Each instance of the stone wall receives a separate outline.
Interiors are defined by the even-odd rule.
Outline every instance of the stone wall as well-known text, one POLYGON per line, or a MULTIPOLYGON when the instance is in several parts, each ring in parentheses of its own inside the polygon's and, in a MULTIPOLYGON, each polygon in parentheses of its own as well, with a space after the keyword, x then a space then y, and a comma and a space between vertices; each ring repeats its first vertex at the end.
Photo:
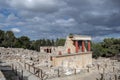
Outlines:
POLYGON ((70 68, 74 68, 78 69, 85 68, 88 66, 86 65, 91 65, 92 63, 92 53, 84 53, 82 54, 71 54, 67 55, 55 56, 52 57, 52 65, 55 67, 59 67, 62 66, 60 67, 70 68))

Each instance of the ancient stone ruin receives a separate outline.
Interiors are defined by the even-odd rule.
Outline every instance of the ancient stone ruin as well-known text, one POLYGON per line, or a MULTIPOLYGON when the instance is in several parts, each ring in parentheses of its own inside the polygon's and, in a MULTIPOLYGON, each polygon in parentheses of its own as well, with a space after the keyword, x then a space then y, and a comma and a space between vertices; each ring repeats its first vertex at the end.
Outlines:
MULTIPOLYGON (((18 77, 15 77, 14 80, 120 80, 120 62, 119 62, 116 60, 112 60, 108 58, 106 58, 92 59, 92 55, 90 43, 91 37, 87 36, 74 35, 72 36, 68 36, 66 39, 65 46, 51 47, 50 46, 40 47, 40 52, 38 52, 31 50, 19 48, 8 48, 0 47, 0 61, 1 61, 0 65, 5 67, 2 67, 1 66, 1 70, 10 70, 14 72, 18 77), (10 66, 10 68, 8 68, 5 66, 10 66)), ((2 74, 2 72, 0 72, 1 77, 5 77, 2 74)))

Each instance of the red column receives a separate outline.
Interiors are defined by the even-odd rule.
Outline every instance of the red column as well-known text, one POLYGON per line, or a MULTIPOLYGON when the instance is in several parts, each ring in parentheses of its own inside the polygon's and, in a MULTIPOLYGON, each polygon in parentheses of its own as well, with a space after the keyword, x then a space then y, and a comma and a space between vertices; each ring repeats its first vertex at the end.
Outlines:
POLYGON ((76 53, 78 53, 78 49, 79 49, 78 45, 78 41, 75 41, 76 53))
POLYGON ((85 46, 85 42, 83 40, 82 43, 82 52, 86 51, 84 50, 85 46))
POLYGON ((59 55, 62 55, 62 53, 63 52, 59 51, 59 55))
POLYGON ((51 62, 53 60, 51 55, 50 60, 51 62))
POLYGON ((89 40, 88 43, 88 51, 91 51, 91 45, 89 40))
POLYGON ((72 53, 71 52, 69 47, 68 50, 68 54, 72 53))

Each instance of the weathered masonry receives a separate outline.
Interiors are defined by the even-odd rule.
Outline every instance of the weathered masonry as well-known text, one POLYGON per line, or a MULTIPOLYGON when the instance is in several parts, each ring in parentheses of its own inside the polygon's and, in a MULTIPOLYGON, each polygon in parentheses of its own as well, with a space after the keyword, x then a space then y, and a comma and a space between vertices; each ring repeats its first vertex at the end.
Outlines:
POLYGON ((79 69, 84 68, 88 67, 87 66, 92 64, 92 59, 91 44, 91 38, 90 36, 76 35, 70 35, 72 36, 67 36, 66 40, 65 45, 61 47, 62 46, 58 47, 41 47, 41 51, 45 51, 46 53, 46 49, 48 53, 52 53, 49 55, 51 55, 50 59, 52 63, 52 66, 55 67, 62 67, 69 68, 67 67, 79 69), (45 50, 42 50, 43 49, 45 50), (47 50, 48 49, 50 50, 47 50))
POLYGON ((74 68, 84 68, 88 65, 91 65, 92 63, 92 55, 90 41, 91 41, 91 37, 87 36, 74 35, 72 36, 68 36, 66 40, 65 46, 64 47, 65 51, 61 51, 61 54, 53 56, 52 61, 53 66, 60 66, 74 68))
POLYGON ((73 53, 77 53, 90 52, 91 50, 91 44, 90 46, 91 37, 87 36, 73 35, 75 36, 69 36, 67 37, 65 45, 66 49, 65 48, 66 51, 64 52, 73 53))
POLYGON ((91 65, 92 63, 92 53, 83 53, 81 54, 73 54, 65 55, 53 56, 52 61, 53 66, 57 67, 61 67, 59 66, 63 67, 67 68, 67 67, 79 69, 84 68, 86 68, 87 65, 91 65))

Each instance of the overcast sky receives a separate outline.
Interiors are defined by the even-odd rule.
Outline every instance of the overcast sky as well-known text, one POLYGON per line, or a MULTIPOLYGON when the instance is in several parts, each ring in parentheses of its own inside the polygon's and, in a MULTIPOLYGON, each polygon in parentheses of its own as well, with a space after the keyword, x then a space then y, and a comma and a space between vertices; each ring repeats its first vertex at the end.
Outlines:
POLYGON ((120 38, 120 0, 0 0, 0 29, 5 30, 12 30, 15 34, 17 36, 24 36, 22 35, 28 36, 32 39, 48 38, 52 39, 53 38, 54 39, 58 37, 64 37, 68 35, 70 33, 85 35, 89 35, 92 36, 94 41, 99 41, 106 37, 111 37, 120 38))

